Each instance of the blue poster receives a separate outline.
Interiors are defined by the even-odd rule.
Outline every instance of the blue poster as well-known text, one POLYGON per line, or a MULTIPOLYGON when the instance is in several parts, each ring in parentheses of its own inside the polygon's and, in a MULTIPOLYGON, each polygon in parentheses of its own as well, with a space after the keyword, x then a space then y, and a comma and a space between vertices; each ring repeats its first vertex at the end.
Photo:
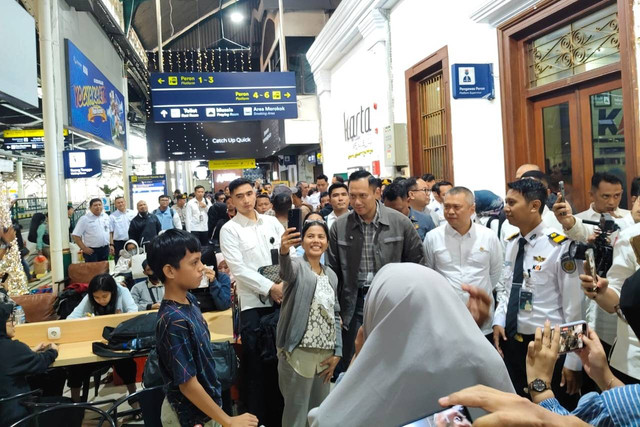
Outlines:
POLYGON ((217 72, 215 73, 152 73, 150 79, 153 119, 155 123, 258 120, 275 119, 290 119, 298 117, 295 72, 217 72))
POLYGON ((69 99, 69 125, 77 130, 90 134, 109 144, 121 149, 126 149, 126 115, 123 95, 115 87, 85 55, 69 40, 65 38, 67 55, 67 68, 69 99))
POLYGON ((492 64, 452 64, 453 99, 470 98, 478 98, 491 100, 495 98, 494 85, 494 78, 492 70, 492 64))
POLYGON ((79 178, 89 178, 101 174, 102 170, 102 166, 100 154, 100 150, 63 150, 64 175, 66 179, 79 178))

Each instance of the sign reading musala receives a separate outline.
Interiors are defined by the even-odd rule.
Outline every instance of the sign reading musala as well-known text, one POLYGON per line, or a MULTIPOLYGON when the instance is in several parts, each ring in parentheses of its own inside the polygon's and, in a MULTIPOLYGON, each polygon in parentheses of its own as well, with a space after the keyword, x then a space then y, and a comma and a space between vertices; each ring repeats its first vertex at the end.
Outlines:
POLYGON ((370 107, 363 108, 361 105, 359 112, 348 117, 343 112, 344 122, 344 127, 345 141, 351 140, 357 137, 358 135, 367 133, 371 131, 371 114, 370 107))

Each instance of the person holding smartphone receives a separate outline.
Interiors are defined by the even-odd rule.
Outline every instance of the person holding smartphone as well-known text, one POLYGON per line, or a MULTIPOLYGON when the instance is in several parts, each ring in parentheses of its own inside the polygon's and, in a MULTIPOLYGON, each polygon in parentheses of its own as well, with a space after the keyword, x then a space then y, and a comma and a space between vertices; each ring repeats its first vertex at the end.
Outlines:
POLYGON ((337 293, 338 279, 332 270, 321 263, 321 259, 328 246, 328 229, 324 220, 319 218, 306 220, 300 233, 294 228, 288 228, 282 237, 280 252, 280 275, 284 284, 284 295, 277 331, 279 385, 285 402, 282 425, 294 427, 307 425, 307 414, 311 408, 319 406, 329 393, 331 380, 335 368, 342 355, 342 344, 340 310, 337 293), (304 257, 290 258, 290 249, 300 243, 304 251, 304 257))

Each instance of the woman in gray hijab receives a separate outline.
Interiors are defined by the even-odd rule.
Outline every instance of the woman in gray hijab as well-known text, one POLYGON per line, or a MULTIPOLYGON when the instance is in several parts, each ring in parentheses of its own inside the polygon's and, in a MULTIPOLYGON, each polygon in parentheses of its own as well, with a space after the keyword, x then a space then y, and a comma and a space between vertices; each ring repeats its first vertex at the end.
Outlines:
POLYGON ((440 397, 473 385, 482 384, 507 392, 514 392, 503 361, 478 328, 468 309, 459 299, 444 277, 430 269, 417 264, 387 264, 375 277, 365 303, 363 328, 364 342, 361 350, 341 381, 320 406, 309 413, 309 422, 312 427, 347 425, 352 426, 398 426, 442 409, 438 403, 440 397))

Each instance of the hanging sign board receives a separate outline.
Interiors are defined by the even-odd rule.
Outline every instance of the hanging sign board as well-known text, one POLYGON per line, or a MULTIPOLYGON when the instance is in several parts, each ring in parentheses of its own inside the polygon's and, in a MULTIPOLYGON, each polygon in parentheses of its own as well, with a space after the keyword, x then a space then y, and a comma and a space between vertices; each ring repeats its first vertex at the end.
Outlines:
MULTIPOLYGON (((24 130, 5 130, 3 133, 3 148, 9 150, 23 150, 27 151, 34 150, 44 150, 44 129, 26 129, 24 130)), ((65 128, 63 131, 65 142, 69 142, 69 131, 65 128)))
POLYGON ((123 95, 116 88, 104 75, 70 40, 66 39, 69 113, 69 125, 77 130, 96 137, 110 145, 126 150, 126 121, 124 99, 123 95))
POLYGON ((135 208, 138 202, 142 200, 146 202, 150 213, 159 206, 158 198, 162 195, 168 194, 166 186, 166 175, 133 175, 129 177, 130 192, 133 208, 135 208))
POLYGON ((453 98, 457 99, 470 98, 495 99, 494 84, 494 78, 492 70, 492 64, 452 64, 452 70, 453 92, 453 98))
POLYGON ((100 150, 69 150, 63 151, 64 171, 64 175, 66 179, 77 178, 89 178, 101 174, 102 170, 102 166, 100 154, 100 150))
POLYGON ((209 170, 220 170, 243 169, 252 169, 256 168, 256 159, 230 159, 228 160, 224 159, 222 160, 209 160, 208 165, 209 170))
POLYGON ((230 121, 298 118, 297 108, 295 74, 291 72, 220 72, 218 73, 152 73, 150 79, 153 119, 156 123, 179 122, 230 121))

